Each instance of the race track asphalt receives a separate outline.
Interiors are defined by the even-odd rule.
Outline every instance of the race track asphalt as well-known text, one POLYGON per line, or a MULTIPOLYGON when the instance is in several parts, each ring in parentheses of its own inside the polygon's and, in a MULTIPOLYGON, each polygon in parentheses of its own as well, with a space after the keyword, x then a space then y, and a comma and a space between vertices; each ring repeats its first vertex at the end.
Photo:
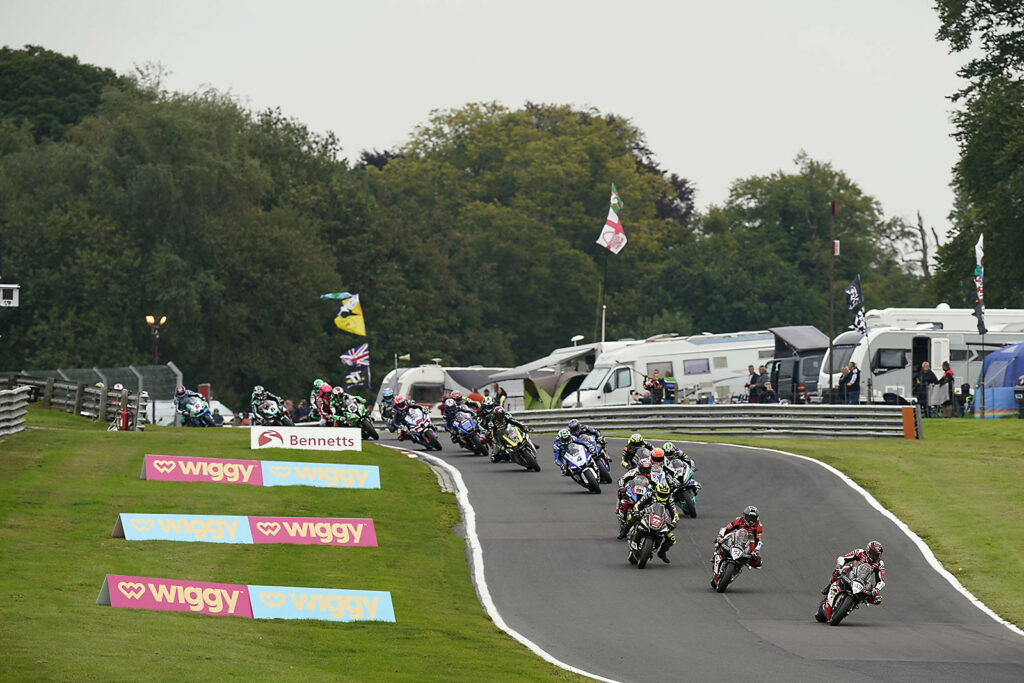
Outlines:
MULTIPOLYGON (((655 558, 641 571, 626 562, 625 542, 616 540, 615 484, 603 486, 601 495, 590 494, 559 472, 551 460, 551 437, 536 437, 542 470, 537 474, 507 463, 496 464, 456 449, 443 434, 444 452, 434 454, 459 469, 476 513, 487 583, 497 609, 508 625, 560 660, 588 672, 620 681, 683 680, 799 681, 1024 681, 1024 639, 986 615, 933 569, 913 541, 839 477, 814 462, 767 450, 677 442, 695 459, 702 488, 696 519, 681 518, 668 565, 655 558), (813 615, 838 556, 875 538, 884 544, 887 573, 883 605, 857 608, 838 628, 814 622, 813 615), (717 531, 750 504, 758 506, 764 526, 763 570, 745 570, 724 595, 709 587, 711 547, 717 531)), ((624 442, 611 438, 608 451, 614 461, 624 442)), ((837 447, 856 449, 856 443, 837 441, 837 447)), ((385 435, 385 444, 410 448, 385 435)), ((623 471, 615 462, 611 473, 616 479, 623 471)))

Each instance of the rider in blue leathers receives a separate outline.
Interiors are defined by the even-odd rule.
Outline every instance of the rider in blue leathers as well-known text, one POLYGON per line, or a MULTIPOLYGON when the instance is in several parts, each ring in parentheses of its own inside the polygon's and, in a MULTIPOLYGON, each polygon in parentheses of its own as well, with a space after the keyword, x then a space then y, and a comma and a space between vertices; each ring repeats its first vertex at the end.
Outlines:
MULTIPOLYGON (((206 400, 201 394, 187 389, 182 385, 177 385, 174 392, 173 404, 176 411, 184 417, 187 415, 187 407, 190 398, 198 396, 205 402, 206 400)), ((203 420, 213 426, 212 417, 208 415, 203 420)))
POLYGON ((558 434, 553 444, 553 453, 554 463, 561 469, 564 476, 569 476, 567 464, 563 457, 572 443, 576 443, 581 445, 593 454, 592 448, 590 442, 573 437, 568 428, 563 428, 558 434))

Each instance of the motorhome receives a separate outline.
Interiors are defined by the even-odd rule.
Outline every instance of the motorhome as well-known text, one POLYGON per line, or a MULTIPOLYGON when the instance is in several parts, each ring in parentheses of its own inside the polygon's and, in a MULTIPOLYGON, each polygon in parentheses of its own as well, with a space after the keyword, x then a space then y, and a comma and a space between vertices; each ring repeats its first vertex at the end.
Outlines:
POLYGON ((660 335, 615 351, 603 353, 597 358, 593 369, 575 392, 563 400, 563 407, 586 407, 632 404, 631 391, 643 394, 645 377, 650 376, 657 370, 662 378, 674 380, 676 401, 727 402, 733 396, 740 396, 749 377, 748 365, 759 366, 772 357, 775 346, 774 335, 767 330, 719 334, 706 333, 690 336, 660 335))
POLYGON ((817 389, 821 365, 829 341, 829 337, 813 326, 789 326, 768 329, 775 335, 775 349, 773 359, 766 364, 771 383, 778 395, 779 401, 800 404, 809 403, 818 399, 817 389))
POLYGON ((981 371, 983 358, 989 353, 1006 345, 1024 341, 1024 309, 989 309, 985 311, 986 335, 979 335, 973 309, 953 309, 944 303, 935 308, 893 308, 869 311, 865 317, 868 333, 865 337, 856 331, 843 332, 833 340, 831 353, 826 352, 819 376, 818 387, 824 401, 840 401, 839 389, 843 366, 853 360, 861 371, 860 386, 860 403, 882 403, 897 400, 914 402, 914 382, 923 362, 928 361, 938 376, 943 361, 949 361, 958 388, 963 382, 973 386, 981 371))
MULTIPOLYGON (((379 408, 381 396, 385 389, 390 389, 397 395, 401 395, 427 408, 433 418, 440 414, 439 402, 444 395, 456 390, 467 394, 488 388, 491 384, 490 376, 508 368, 479 366, 459 367, 442 366, 436 363, 410 368, 400 368, 390 371, 385 377, 378 391, 373 412, 375 418, 379 417, 379 408)), ((508 395, 507 404, 512 411, 522 409, 522 380, 508 380, 499 383, 508 395)))

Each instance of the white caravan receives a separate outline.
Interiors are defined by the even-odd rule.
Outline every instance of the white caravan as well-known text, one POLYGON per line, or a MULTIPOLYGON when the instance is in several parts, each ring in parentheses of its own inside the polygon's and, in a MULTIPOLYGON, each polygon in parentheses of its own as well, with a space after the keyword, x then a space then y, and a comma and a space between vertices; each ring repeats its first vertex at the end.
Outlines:
POLYGON ((983 356, 1003 346, 1024 341, 1024 309, 987 309, 984 315, 988 331, 983 340, 977 329, 977 318, 973 316, 973 309, 951 309, 946 303, 933 308, 893 308, 869 311, 865 316, 868 330, 866 338, 854 330, 842 333, 833 340, 831 357, 827 351, 819 375, 818 390, 827 403, 830 389, 838 391, 843 366, 852 360, 861 371, 860 388, 860 402, 886 403, 885 394, 897 396, 909 402, 914 398, 914 378, 919 374, 922 362, 928 361, 937 377, 941 377, 942 361, 949 361, 954 374, 956 392, 964 382, 974 386, 981 371, 983 356))
MULTIPOLYGON (((490 376, 508 368, 475 366, 463 367, 450 367, 433 364, 429 364, 411 368, 401 368, 389 372, 385 377, 379 389, 372 412, 375 418, 379 418, 379 405, 382 392, 386 389, 392 389, 396 395, 401 395, 427 408, 433 418, 439 415, 439 403, 442 396, 456 390, 466 394, 492 386, 490 376)), ((514 411, 522 408, 522 380, 509 380, 500 382, 500 386, 506 391, 508 399, 506 404, 514 411)))
POLYGON ((728 402, 730 398, 744 393, 744 387, 749 377, 748 365, 760 366, 773 357, 775 337, 769 330, 719 334, 707 333, 685 337, 661 335, 615 351, 602 353, 578 390, 563 401, 563 407, 588 407, 630 404, 633 390, 643 394, 644 375, 651 376, 656 369, 662 378, 675 378, 677 402, 692 398, 704 402, 728 402))

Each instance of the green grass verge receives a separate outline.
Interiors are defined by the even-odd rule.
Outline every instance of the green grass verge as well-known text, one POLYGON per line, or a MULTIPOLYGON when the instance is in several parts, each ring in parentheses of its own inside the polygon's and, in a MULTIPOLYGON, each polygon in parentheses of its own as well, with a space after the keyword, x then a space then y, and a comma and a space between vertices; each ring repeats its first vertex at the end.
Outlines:
POLYGON ((495 627, 480 606, 469 578, 464 540, 451 532, 460 519, 455 497, 440 491, 434 474, 425 464, 388 449, 367 444, 363 452, 271 451, 262 455, 272 459, 380 465, 383 489, 371 491, 148 481, 139 480, 143 453, 255 459, 248 447, 248 430, 151 428, 142 433, 105 432, 104 427, 63 413, 31 407, 27 431, 0 440, 0 636, 4 650, 4 677, 10 680, 54 679, 75 680, 443 680, 448 681, 581 679, 544 662, 495 627), (109 573, 234 583, 391 590, 397 619, 396 624, 245 619, 95 606, 102 579, 109 573), (380 547, 366 548, 127 541, 110 537, 118 512, 291 516, 373 517, 380 547))
POLYGON ((745 438, 738 436, 718 439, 665 433, 644 435, 657 441, 673 439, 729 443, 782 450, 814 458, 845 472, 926 542, 939 560, 963 585, 1001 617, 1024 628, 1024 536, 1018 528, 1024 521, 1024 420, 927 419, 923 424, 924 440, 874 439, 745 438))

